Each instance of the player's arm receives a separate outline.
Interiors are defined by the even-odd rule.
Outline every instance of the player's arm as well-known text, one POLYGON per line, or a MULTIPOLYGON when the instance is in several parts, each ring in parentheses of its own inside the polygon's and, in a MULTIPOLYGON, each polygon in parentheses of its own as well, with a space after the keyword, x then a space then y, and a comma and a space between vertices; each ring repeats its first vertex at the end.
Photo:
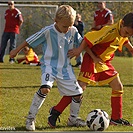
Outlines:
POLYGON ((124 45, 129 51, 133 56, 133 46, 130 42, 129 40, 128 43, 124 44, 124 45))
POLYGON ((78 48, 74 48, 69 50, 67 54, 69 58, 73 58, 74 56, 78 57, 83 50, 85 50, 85 47, 87 47, 87 44, 85 40, 83 40, 78 48))
POLYGON ((105 24, 101 26, 111 25, 114 24, 114 19, 112 13, 109 13, 108 18, 109 16, 108 22, 105 24))
POLYGON ((25 41, 21 44, 15 49, 10 52, 10 58, 14 58, 24 47, 28 45, 29 44, 25 41))
MULTIPOLYGON (((114 24, 114 20, 112 18, 110 21, 109 19, 106 25, 109 25, 114 24)), ((103 24, 103 26, 104 26, 104 25, 103 24)))
POLYGON ((97 25, 96 27, 96 22, 94 21, 92 25, 92 29, 90 30, 99 30, 104 26, 102 25, 97 25))
POLYGON ((19 14, 19 26, 21 26, 23 22, 23 19, 22 14, 19 14))
POLYGON ((97 22, 93 21, 91 30, 98 30, 102 27, 96 27, 96 23, 97 22))
POLYGON ((94 54, 89 47, 86 47, 85 50, 91 57, 92 58, 94 63, 104 64, 103 63, 103 61, 98 57, 94 55, 94 54))

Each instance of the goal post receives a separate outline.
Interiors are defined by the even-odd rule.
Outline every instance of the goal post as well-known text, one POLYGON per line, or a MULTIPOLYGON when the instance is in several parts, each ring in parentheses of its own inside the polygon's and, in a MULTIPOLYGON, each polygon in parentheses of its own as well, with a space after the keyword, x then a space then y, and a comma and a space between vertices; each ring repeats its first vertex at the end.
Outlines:
MULTIPOLYGON (((53 23, 54 23, 54 19, 55 13, 58 8, 58 5, 46 5, 30 4, 15 4, 15 7, 19 9, 22 13, 23 18, 24 20, 23 24, 20 29, 20 34, 18 35, 17 42, 17 46, 22 43, 25 39, 36 32, 40 30, 44 27, 53 23)), ((5 24, 4 14, 6 9, 8 9, 8 5, 6 4, 0 4, 0 36, 0 42, 1 44, 1 39, 3 32, 5 24)), ((37 53, 38 54, 40 54, 41 51, 40 48, 37 47, 35 50, 37 53)), ((7 49, 9 48, 9 44, 6 50, 6 53, 9 54, 9 51, 7 49)))

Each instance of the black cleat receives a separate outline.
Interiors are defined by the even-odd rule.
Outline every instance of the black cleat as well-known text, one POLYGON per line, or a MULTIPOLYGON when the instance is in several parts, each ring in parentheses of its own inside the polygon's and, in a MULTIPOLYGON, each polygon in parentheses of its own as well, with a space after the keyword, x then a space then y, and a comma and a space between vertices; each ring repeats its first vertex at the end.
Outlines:
POLYGON ((110 125, 122 125, 129 126, 133 126, 133 124, 130 123, 126 120, 122 118, 121 119, 115 120, 111 119, 110 121, 110 125))
POLYGON ((49 123, 50 127, 55 128, 56 126, 57 117, 58 119, 60 114, 62 114, 56 110, 52 107, 50 110, 50 114, 48 118, 48 125, 49 123))

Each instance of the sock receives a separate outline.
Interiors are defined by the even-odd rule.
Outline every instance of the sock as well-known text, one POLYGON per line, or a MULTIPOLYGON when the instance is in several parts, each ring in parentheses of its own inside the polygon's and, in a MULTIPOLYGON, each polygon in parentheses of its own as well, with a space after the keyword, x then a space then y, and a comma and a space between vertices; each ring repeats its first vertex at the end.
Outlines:
POLYGON ((46 97, 47 96, 43 97, 40 97, 36 92, 33 98, 32 103, 30 107, 30 112, 29 110, 28 118, 34 118, 35 120, 35 117, 38 111, 42 105, 46 97))
POLYGON ((61 114, 67 106, 71 103, 72 99, 72 97, 70 96, 63 96, 59 103, 55 106, 54 105, 54 109, 60 112, 61 114))
POLYGON ((112 113, 111 117, 114 121, 115 120, 122 118, 122 95, 123 91, 112 91, 111 101, 112 113))
POLYGON ((81 102, 82 101, 77 101, 73 99, 75 98, 72 98, 72 101, 70 105, 70 117, 74 117, 77 118, 79 113, 81 102))

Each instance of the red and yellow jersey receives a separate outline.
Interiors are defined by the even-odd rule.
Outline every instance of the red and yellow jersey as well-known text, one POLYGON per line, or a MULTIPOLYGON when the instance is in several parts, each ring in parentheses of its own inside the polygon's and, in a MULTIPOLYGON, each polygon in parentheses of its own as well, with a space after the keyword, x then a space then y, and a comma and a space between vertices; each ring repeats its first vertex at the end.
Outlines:
POLYGON ((89 32, 86 34, 85 33, 84 40, 88 43, 88 47, 91 48, 92 52, 97 56, 101 58, 104 62, 108 60, 111 60, 112 56, 113 58, 114 53, 117 49, 121 51, 122 49, 123 44, 129 43, 127 42, 129 41, 127 37, 124 37, 126 38, 120 36, 119 32, 120 28, 120 25, 121 19, 118 23, 108 26, 103 27, 101 30, 97 31, 93 31, 89 32))
POLYGON ((32 48, 31 47, 27 55, 26 56, 26 61, 32 63, 38 63, 39 61, 39 59, 35 52, 34 52, 32 48))

